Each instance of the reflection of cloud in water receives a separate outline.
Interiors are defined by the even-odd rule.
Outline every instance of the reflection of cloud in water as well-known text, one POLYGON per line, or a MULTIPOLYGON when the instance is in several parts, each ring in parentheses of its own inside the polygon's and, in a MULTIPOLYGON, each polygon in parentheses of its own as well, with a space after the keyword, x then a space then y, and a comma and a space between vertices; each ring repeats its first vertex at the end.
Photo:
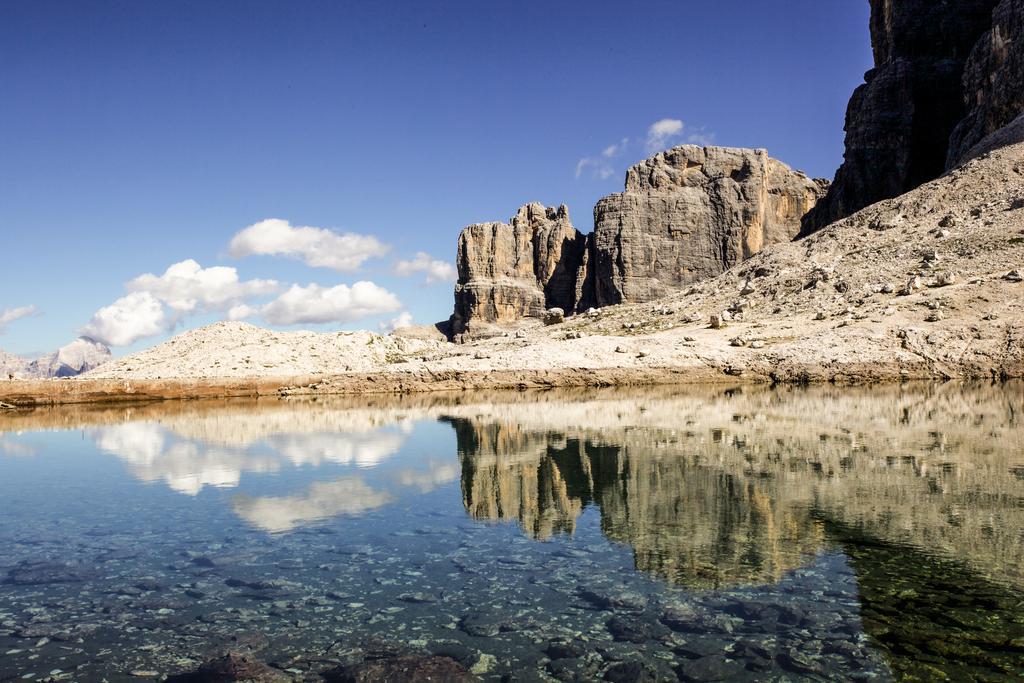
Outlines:
POLYGON ((359 467, 374 467, 391 456, 400 449, 407 436, 389 431, 380 431, 364 434, 343 434, 321 433, 278 435, 267 438, 266 443, 296 466, 310 465, 318 466, 326 462, 349 465, 353 464, 359 467))
MULTIPOLYGON (((164 481, 172 490, 189 495, 196 495, 206 486, 229 488, 238 486, 243 472, 261 473, 278 471, 285 462, 295 466, 317 466, 327 463, 373 467, 387 459, 400 449, 407 436, 395 431, 381 430, 368 433, 285 433, 269 435, 263 432, 263 441, 273 453, 258 453, 247 447, 211 446, 199 440, 183 439, 164 424, 153 422, 133 422, 98 428, 92 432, 97 447, 120 458, 134 477, 147 482, 164 481)), ((254 424, 246 419, 244 425, 254 424)))
POLYGON ((390 494, 370 488, 360 478, 344 478, 333 481, 313 483, 305 493, 288 496, 252 498, 244 495, 237 495, 232 504, 235 513, 248 523, 268 532, 286 532, 298 527, 340 515, 357 515, 380 507, 392 501, 390 494))
POLYGON ((418 488, 423 493, 429 492, 438 487, 456 480, 460 475, 460 467, 454 463, 443 463, 429 460, 427 472, 409 469, 400 471, 396 477, 397 483, 403 486, 418 488))
POLYGON ((229 488, 237 486, 243 471, 266 472, 279 470, 279 462, 274 458, 220 448, 205 448, 201 445, 190 441, 169 441, 165 430, 156 423, 127 423, 97 430, 94 435, 97 447, 118 457, 125 462, 133 476, 145 482, 163 481, 173 490, 186 495, 196 495, 206 486, 229 488))
POLYGON ((30 457, 36 455, 36 449, 32 446, 16 441, 10 437, 0 436, 0 450, 7 455, 17 457, 30 457))

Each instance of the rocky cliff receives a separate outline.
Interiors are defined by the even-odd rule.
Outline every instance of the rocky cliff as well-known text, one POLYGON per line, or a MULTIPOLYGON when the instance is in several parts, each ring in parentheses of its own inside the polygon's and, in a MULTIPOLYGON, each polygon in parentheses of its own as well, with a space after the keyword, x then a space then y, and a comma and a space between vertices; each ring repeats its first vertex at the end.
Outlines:
POLYGON ((913 0, 871 0, 871 31, 874 65, 850 100, 846 120, 846 147, 843 163, 827 196, 805 218, 801 234, 807 234, 876 202, 895 197, 941 175, 947 169, 965 160, 970 147, 1020 114, 1024 89, 1024 58, 1015 37, 1021 33, 1024 13, 1023 0, 963 0, 951 1, 913 0))
POLYGON ((599 305, 649 301, 675 291, 686 285, 721 273, 759 251, 765 245, 790 240, 799 232, 801 218, 824 193, 824 184, 792 169, 760 150, 684 145, 662 152, 628 169, 624 192, 601 198, 594 210, 595 299, 599 305))
POLYGON ((769 244, 793 239, 799 229, 801 218, 824 192, 824 185, 768 156, 767 151, 685 145, 665 151, 632 167, 627 174, 625 191, 602 198, 595 209, 595 233, 584 236, 571 225, 565 205, 555 209, 534 203, 522 207, 508 223, 482 223, 469 226, 460 233, 457 260, 459 276, 451 325, 452 334, 486 335, 489 326, 541 315, 546 309, 558 308, 569 314, 597 306, 628 302, 645 302, 674 291, 694 281, 717 275, 769 244))
POLYGON ((455 290, 455 310, 451 320, 452 333, 466 333, 473 324, 504 323, 527 317, 538 317, 546 308, 557 307, 569 312, 576 309, 580 295, 577 284, 587 242, 586 237, 574 228, 564 205, 557 209, 533 203, 522 207, 508 223, 494 222, 470 225, 461 232, 458 243, 457 266, 459 275, 455 290))

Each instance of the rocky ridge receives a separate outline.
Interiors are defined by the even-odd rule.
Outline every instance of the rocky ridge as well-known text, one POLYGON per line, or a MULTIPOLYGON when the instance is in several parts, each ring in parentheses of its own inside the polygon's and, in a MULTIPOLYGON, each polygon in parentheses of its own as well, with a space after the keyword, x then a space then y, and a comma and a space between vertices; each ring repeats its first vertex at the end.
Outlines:
POLYGON ((366 331, 325 333, 303 331, 281 332, 265 329, 243 322, 223 321, 185 332, 157 346, 127 357, 115 360, 87 373, 86 377, 132 377, 140 379, 156 379, 176 377, 217 378, 266 376, 279 377, 365 371, 401 362, 407 354, 436 347, 439 343, 378 334, 366 331))
POLYGON ((0 349, 0 378, 10 378, 23 376, 28 363, 26 359, 6 352, 0 349))

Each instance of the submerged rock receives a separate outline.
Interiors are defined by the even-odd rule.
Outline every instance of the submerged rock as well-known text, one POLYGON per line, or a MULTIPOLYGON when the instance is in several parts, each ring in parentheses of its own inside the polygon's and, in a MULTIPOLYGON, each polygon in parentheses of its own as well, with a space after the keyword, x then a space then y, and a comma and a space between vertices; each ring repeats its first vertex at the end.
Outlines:
POLYGON ((170 683, 228 683, 236 681, 244 681, 258 683, 283 683, 292 679, 282 672, 269 666, 249 654, 229 652, 222 656, 208 660, 193 672, 169 676, 166 680, 170 683))
POLYGON ((3 583, 18 585, 41 585, 63 583, 76 583, 86 581, 94 575, 93 571, 80 565, 67 564, 56 562, 37 562, 23 561, 8 571, 7 577, 3 583))
POLYGON ((340 666, 323 673, 324 680, 330 683, 388 683, 401 681, 411 683, 441 682, 466 683, 479 680, 464 667, 449 657, 439 656, 402 655, 388 658, 364 661, 357 664, 340 666))

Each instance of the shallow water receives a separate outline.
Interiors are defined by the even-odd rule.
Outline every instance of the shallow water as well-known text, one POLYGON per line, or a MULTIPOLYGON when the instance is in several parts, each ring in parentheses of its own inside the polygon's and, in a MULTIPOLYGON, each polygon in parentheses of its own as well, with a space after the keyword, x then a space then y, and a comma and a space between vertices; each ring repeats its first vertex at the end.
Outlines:
POLYGON ((53 409, 0 416, 0 680, 143 680, 193 670, 201 661, 229 650, 248 652, 300 679, 333 667, 395 652, 447 654, 486 679, 533 680, 894 680, 1017 680, 1024 669, 1024 387, 945 385, 864 389, 655 389, 293 401, 263 400, 53 409))

